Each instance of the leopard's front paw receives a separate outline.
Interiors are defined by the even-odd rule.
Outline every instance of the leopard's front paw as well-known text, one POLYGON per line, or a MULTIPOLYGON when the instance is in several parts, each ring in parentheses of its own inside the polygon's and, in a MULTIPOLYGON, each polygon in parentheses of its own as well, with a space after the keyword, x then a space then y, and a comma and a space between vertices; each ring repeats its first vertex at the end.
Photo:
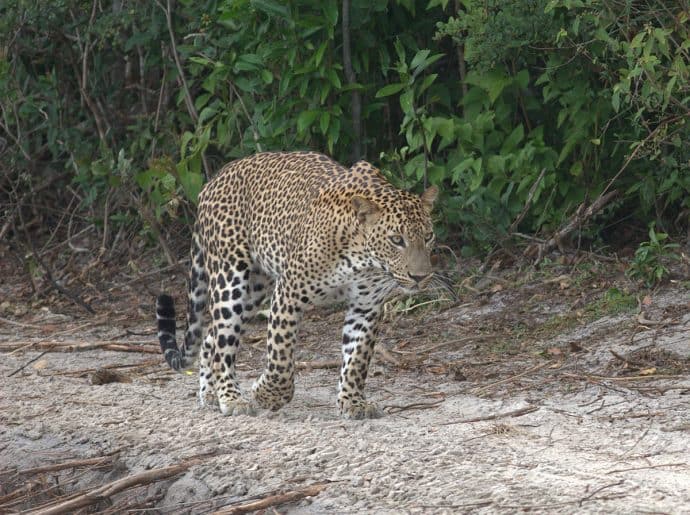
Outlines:
POLYGON ((292 400, 294 393, 294 381, 288 379, 285 385, 278 384, 267 380, 264 374, 253 385, 252 390, 254 399, 260 407, 273 411, 277 411, 292 400))
POLYGON ((351 419, 355 420, 377 418, 382 417, 382 412, 380 411, 375 403, 368 401, 361 397, 353 397, 339 396, 337 403, 337 407, 340 414, 344 419, 351 419))
POLYGON ((235 397, 233 398, 219 399, 218 402, 221 413, 226 416, 248 415, 252 416, 256 414, 256 411, 249 401, 241 397, 235 397))
POLYGON ((211 389, 200 389, 198 393, 197 398, 198 404, 200 408, 217 408, 219 403, 218 398, 214 389, 210 388, 211 389))

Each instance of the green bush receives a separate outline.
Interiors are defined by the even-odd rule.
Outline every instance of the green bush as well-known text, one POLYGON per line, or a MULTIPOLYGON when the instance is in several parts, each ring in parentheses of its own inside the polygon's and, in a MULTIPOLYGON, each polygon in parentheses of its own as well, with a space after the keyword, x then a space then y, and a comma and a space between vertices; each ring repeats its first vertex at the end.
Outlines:
POLYGON ((97 206, 106 199, 118 199, 114 208, 130 221, 139 221, 138 203, 146 203, 159 218, 170 211, 168 204, 193 203, 204 181, 225 161, 261 150, 308 148, 323 151, 347 164, 362 156, 380 165, 400 186, 421 190, 427 182, 442 186, 440 232, 463 242, 466 252, 484 252, 516 231, 552 233, 582 204, 615 187, 621 193, 597 220, 600 228, 628 219, 655 223, 670 235, 686 226, 690 202, 689 137, 688 8, 655 0, 641 4, 615 0, 352 0, 348 3, 351 64, 345 62, 342 2, 296 0, 122 1, 112 2, 6 0, 0 8, 0 136, 8 142, 1 165, 18 191, 48 174, 69 172, 68 182, 77 187, 85 206, 97 206))

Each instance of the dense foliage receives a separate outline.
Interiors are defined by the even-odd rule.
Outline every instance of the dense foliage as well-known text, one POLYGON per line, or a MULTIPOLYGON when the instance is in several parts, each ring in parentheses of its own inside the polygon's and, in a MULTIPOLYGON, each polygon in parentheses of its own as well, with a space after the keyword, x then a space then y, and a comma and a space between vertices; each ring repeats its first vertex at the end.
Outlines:
POLYGON ((260 150, 309 148, 323 151, 347 164, 362 156, 384 168, 401 186, 421 189, 426 182, 442 185, 441 231, 464 242, 468 251, 484 251, 511 232, 552 233, 581 205, 614 188, 621 193, 605 208, 590 236, 596 240, 602 229, 628 219, 672 233, 687 227, 690 210, 689 89, 690 38, 687 1, 570 0, 328 0, 317 2, 302 0, 156 0, 48 1, 5 0, 0 7, 0 144, 3 174, 0 193, 9 218, 24 195, 45 181, 61 180, 96 221, 110 213, 110 223, 155 225, 160 218, 193 203, 204 180, 224 161, 260 150))

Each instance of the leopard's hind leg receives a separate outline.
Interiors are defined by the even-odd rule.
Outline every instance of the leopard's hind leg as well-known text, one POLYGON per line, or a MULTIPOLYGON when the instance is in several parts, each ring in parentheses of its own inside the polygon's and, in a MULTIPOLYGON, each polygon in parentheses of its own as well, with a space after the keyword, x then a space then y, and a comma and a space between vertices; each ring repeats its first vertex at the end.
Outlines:
POLYGON ((254 266, 238 246, 235 250, 235 255, 207 256, 210 281, 209 304, 212 321, 211 329, 204 345, 205 351, 207 344, 213 346, 212 366, 213 380, 221 412, 226 415, 253 414, 253 409, 248 400, 243 398, 235 370, 235 364, 244 322, 251 316, 256 308, 256 303, 263 295, 252 295, 252 283, 250 279, 254 266))
POLYGON ((191 265, 188 292, 187 328, 184 341, 184 353, 191 360, 199 354, 199 390, 198 399, 201 406, 215 403, 216 398, 211 364, 213 357, 213 346, 207 341, 203 342, 203 347, 200 352, 204 330, 204 313, 208 304, 208 273, 206 267, 206 259, 200 243, 198 225, 193 232, 190 253, 191 265))

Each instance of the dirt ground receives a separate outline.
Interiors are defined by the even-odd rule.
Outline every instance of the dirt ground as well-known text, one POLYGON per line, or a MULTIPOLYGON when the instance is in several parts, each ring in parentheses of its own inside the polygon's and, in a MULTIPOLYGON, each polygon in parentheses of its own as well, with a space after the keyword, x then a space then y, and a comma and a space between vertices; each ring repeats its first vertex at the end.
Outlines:
MULTIPOLYGON (((175 292, 181 307, 183 276, 138 272, 79 292, 97 313, 93 316, 54 292, 32 296, 14 263, 0 263, 0 513, 12 513, 41 507, 59 512, 204 513, 264 500, 268 513, 510 513, 523 511, 557 513, 690 513, 690 283, 681 274, 654 291, 639 290, 622 276, 616 264, 591 263, 465 275, 458 305, 425 297, 390 302, 367 390, 386 414, 379 420, 341 421, 334 407, 342 313, 336 309, 310 312, 302 328, 295 399, 280 412, 227 418, 196 405, 196 374, 177 374, 166 367, 155 345, 154 293, 162 287, 175 292)), ((237 368, 246 390, 261 370, 264 329, 260 319, 249 328, 237 368)))

